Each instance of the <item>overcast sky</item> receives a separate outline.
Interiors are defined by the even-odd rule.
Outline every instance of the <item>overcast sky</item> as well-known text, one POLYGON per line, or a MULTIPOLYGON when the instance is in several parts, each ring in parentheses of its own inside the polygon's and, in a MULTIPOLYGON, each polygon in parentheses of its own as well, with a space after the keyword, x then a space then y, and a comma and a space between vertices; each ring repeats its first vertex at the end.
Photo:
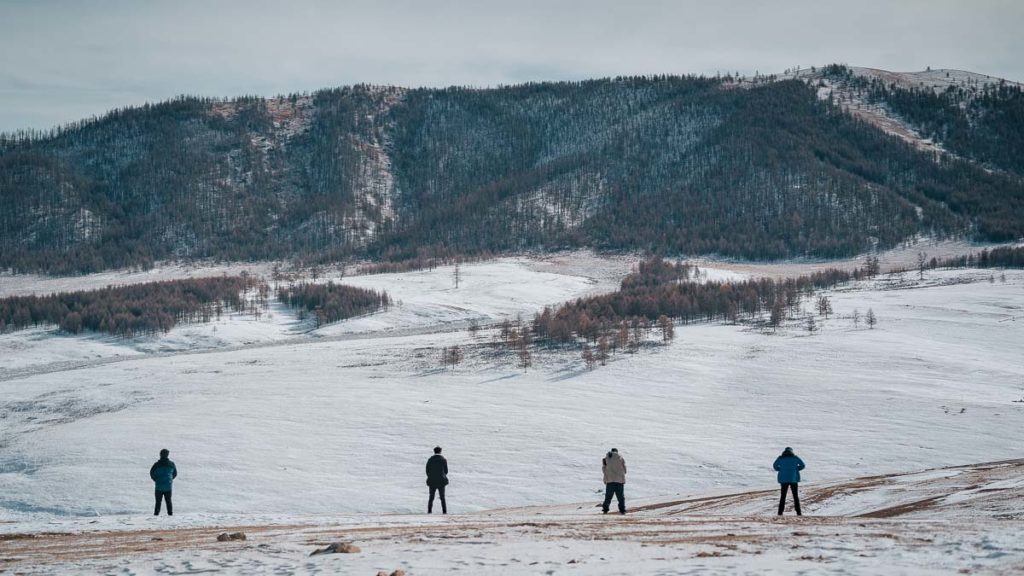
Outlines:
POLYGON ((104 112, 111 108, 165 99, 181 93, 217 96, 248 94, 273 95, 362 82, 420 86, 463 84, 482 86, 537 80, 574 79, 622 74, 665 73, 770 72, 835 62, 904 71, 938 68, 964 69, 1024 81, 1024 0, 703 0, 506 0, 306 1, 222 0, 0 0, 0 131, 47 127, 104 112))

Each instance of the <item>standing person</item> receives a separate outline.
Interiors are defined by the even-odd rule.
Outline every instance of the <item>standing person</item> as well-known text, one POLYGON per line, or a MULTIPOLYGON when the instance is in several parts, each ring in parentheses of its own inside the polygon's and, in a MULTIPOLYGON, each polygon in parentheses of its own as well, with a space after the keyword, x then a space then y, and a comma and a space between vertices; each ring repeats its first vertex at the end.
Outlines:
POLYGON ((442 447, 435 447, 433 450, 434 454, 429 458, 426 464, 426 472, 427 478, 426 482, 429 488, 428 514, 431 515, 436 492, 439 496, 443 514, 447 514, 445 494, 445 488, 449 482, 447 477, 448 471, 447 460, 441 455, 442 447))
POLYGON ((603 513, 608 514, 613 493, 617 499, 619 514, 626 514, 624 494, 624 489, 626 470, 626 465, 624 460, 619 454, 617 448, 612 448, 602 460, 603 479, 606 485, 605 497, 602 508, 603 513))
POLYGON ((802 516, 798 493, 798 484, 800 481, 800 471, 805 468, 805 464, 799 457, 795 455, 792 448, 786 447, 782 453, 774 462, 773 467, 778 473, 778 481, 781 486, 781 496, 778 511, 779 516, 783 515, 786 499, 787 489, 791 489, 792 493, 795 511, 798 516, 802 516))
POLYGON ((155 482, 155 502, 154 515, 158 516, 160 513, 162 499, 166 502, 167 516, 173 516, 172 501, 172 484, 177 475, 176 465, 168 458, 169 454, 169 450, 161 449, 159 460, 151 466, 150 475, 151 479, 155 482))

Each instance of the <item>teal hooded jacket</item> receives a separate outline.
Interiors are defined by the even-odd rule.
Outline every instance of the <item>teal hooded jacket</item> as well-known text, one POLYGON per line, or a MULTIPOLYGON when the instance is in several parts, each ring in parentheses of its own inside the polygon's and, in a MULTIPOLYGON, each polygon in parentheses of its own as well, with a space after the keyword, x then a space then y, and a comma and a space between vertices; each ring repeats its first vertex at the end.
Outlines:
POLYGON ((804 469, 805 465, 803 461, 791 451, 787 450, 775 460, 773 467, 778 473, 778 482, 781 484, 795 484, 800 482, 800 471, 804 469))
POLYGON ((155 490, 161 492, 172 492, 172 484, 177 475, 176 465, 167 458, 162 458, 151 466, 150 475, 151 479, 155 482, 155 490))

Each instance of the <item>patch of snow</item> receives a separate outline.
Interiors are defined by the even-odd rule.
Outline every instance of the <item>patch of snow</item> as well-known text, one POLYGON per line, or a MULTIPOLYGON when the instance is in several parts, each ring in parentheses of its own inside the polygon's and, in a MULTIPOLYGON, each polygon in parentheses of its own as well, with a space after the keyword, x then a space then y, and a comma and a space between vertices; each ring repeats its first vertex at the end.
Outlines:
MULTIPOLYGON (((443 444, 452 464, 451 504, 461 512, 524 504, 549 504, 593 498, 600 489, 600 455, 617 445, 630 463, 630 498, 645 498, 733 487, 772 487, 771 461, 781 446, 794 445, 808 463, 809 482, 961 463, 965 459, 1013 458, 1022 442, 1024 411, 1010 401, 1021 397, 1024 367, 1019 351, 1024 338, 1020 293, 1024 272, 1007 270, 1007 282, 988 282, 989 271, 933 271, 921 282, 883 277, 831 291, 835 313, 810 337, 796 317, 774 335, 737 325, 682 325, 673 344, 615 357, 606 367, 585 371, 576 351, 536 353, 534 369, 520 370, 512 353, 489 347, 493 329, 472 338, 459 321, 513 315, 599 288, 602 280, 531 269, 540 264, 505 260, 464 266, 463 285, 454 289, 450 269, 346 278, 346 282, 388 290, 404 304, 391 311, 322 328, 319 339, 281 342, 200 354, 164 354, 0 380, 4 450, 0 457, 0 507, 13 512, 44 511, 100 515, 145 512, 151 487, 144 470, 159 448, 169 447, 182 472, 174 493, 181 512, 230 513, 414 512, 422 508, 422 464, 432 445, 443 444), (440 368, 440 348, 457 344, 466 351, 466 361, 453 371, 440 368), (872 307, 880 321, 874 330, 853 327, 850 313, 872 307), (75 484, 74 495, 59 488, 75 484)), ((79 343, 53 337, 54 347, 79 343)))

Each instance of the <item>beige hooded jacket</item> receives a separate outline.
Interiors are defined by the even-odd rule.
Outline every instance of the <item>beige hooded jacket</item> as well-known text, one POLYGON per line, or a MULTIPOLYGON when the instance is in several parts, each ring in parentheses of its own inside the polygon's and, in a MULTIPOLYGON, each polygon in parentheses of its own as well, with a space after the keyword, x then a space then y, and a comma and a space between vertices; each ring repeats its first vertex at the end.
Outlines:
POLYGON ((602 459, 602 466, 604 483, 625 483, 626 467, 624 459, 616 452, 610 452, 606 457, 602 459))

